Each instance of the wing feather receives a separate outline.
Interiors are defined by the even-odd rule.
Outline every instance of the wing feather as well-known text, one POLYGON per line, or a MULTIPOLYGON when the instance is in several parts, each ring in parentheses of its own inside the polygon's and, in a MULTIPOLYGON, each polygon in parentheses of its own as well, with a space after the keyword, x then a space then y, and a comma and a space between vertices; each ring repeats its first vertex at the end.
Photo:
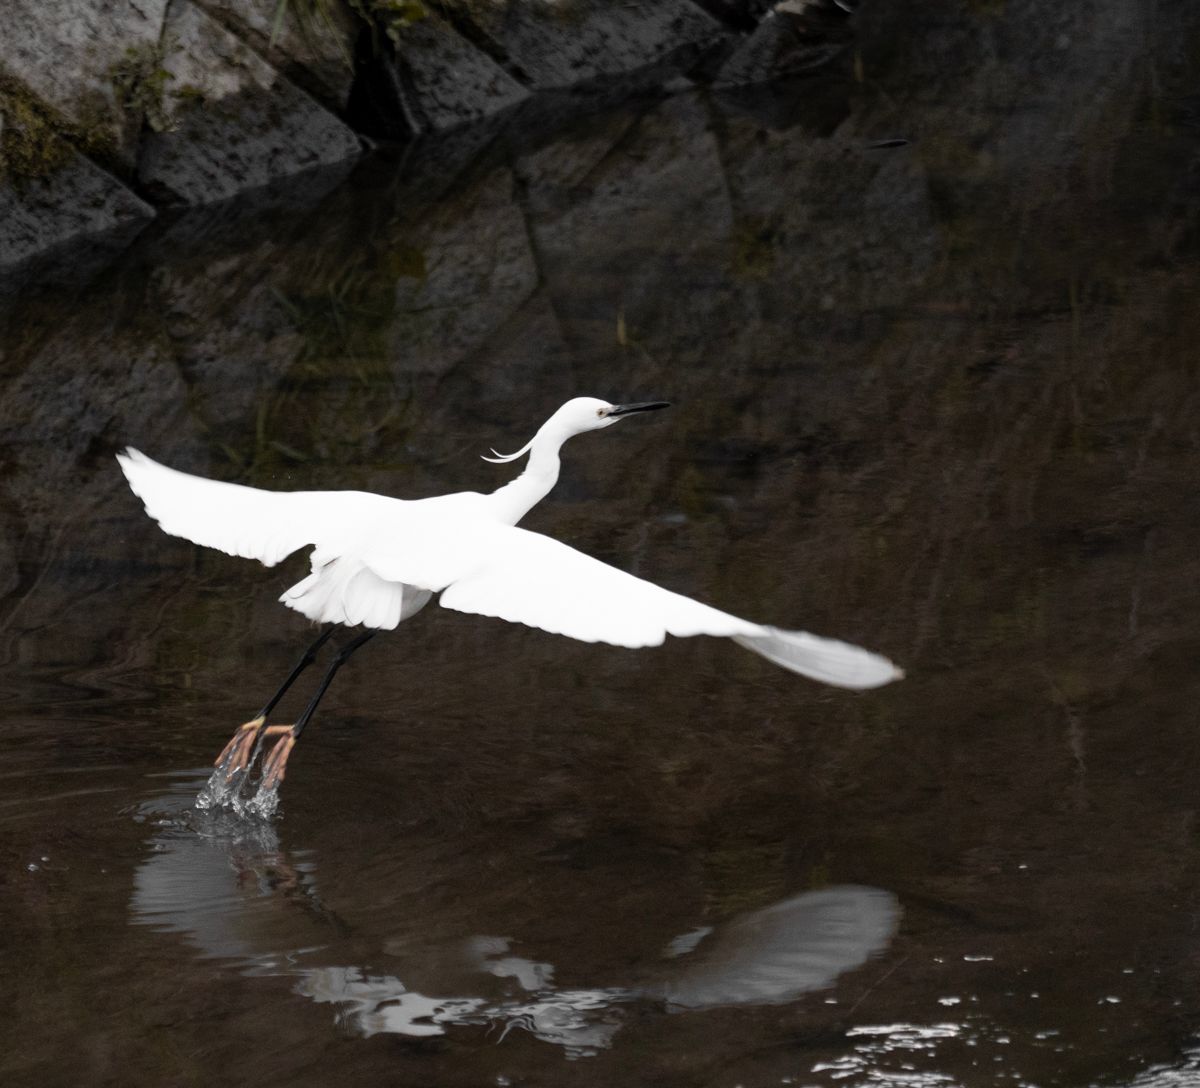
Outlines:
POLYGON ((851 644, 749 622, 604 564, 553 539, 515 527, 499 526, 474 538, 479 556, 441 593, 441 605, 454 610, 501 618, 582 640, 631 647, 660 645, 668 634, 681 637, 698 635, 725 636, 787 669, 833 685, 854 689, 873 688, 899 678, 904 674, 886 658, 851 644))
POLYGON ((361 492, 276 492, 201 478, 163 466, 132 448, 117 456, 131 487, 164 531, 196 543, 272 566, 299 548, 314 544, 313 573, 284 594, 285 604, 316 620, 390 629, 425 603, 430 592, 442 591, 441 605, 454 610, 501 618, 581 640, 630 647, 660 645, 667 636, 725 636, 787 669, 836 686, 859 689, 879 686, 904 675, 887 659, 848 643, 751 623, 607 565, 549 537, 485 519, 471 494, 408 502, 361 492))
POLYGON ((369 523, 383 512, 383 504, 395 504, 397 500, 361 492, 277 492, 203 478, 166 467, 131 447, 116 456, 133 492, 144 502, 147 512, 165 532, 238 557, 253 558, 270 567, 305 545, 318 545, 336 551, 349 525, 369 523))

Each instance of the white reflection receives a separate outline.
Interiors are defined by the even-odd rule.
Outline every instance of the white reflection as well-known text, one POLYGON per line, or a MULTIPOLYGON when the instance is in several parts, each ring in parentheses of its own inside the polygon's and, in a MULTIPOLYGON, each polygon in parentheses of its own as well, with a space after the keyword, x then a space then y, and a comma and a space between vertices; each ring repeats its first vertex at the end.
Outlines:
POLYGON ((342 1006, 342 1011, 366 1035, 388 1032, 420 1037, 443 1034, 442 1025, 450 1023, 487 1022, 474 1014, 485 1004, 481 999, 435 999, 407 991, 402 982, 393 976, 365 977, 357 967, 333 967, 305 969, 295 991, 321 1003, 332 1003, 342 1006))
POLYGON ((1129 1088, 1193 1088, 1200 1083, 1200 1046, 1193 1044, 1178 1062, 1154 1067, 1140 1074, 1129 1083, 1129 1088))
POLYGON ((920 1024, 899 1022, 879 1025, 859 1025, 846 1030, 847 1039, 854 1040, 852 1051, 830 1062, 820 1062, 813 1066, 812 1073, 829 1072, 836 1079, 859 1078, 849 1083, 869 1082, 903 1085, 913 1088, 937 1088, 955 1083, 953 1077, 933 1071, 916 1071, 906 1062, 902 1067, 904 1072, 886 1071, 887 1060, 898 1055, 910 1057, 917 1052, 934 1053, 940 1041, 963 1037, 964 1025, 951 1022, 920 1024))
POLYGON ((732 1005, 777 1004, 825 987, 885 949, 895 930, 900 912, 894 896, 878 889, 848 885, 805 893, 713 926, 693 930, 671 940, 663 960, 638 987, 557 989, 553 964, 515 954, 507 938, 479 934, 429 952, 428 962, 411 961, 402 974, 376 974, 357 964, 328 963, 349 934, 346 927, 321 904, 312 863, 285 854, 273 825, 191 810, 196 783, 189 777, 145 807, 144 816, 156 823, 150 854, 135 873, 131 907, 132 922, 179 934, 204 955, 229 959, 255 974, 284 974, 294 979, 296 992, 316 1002, 336 1006, 338 1021, 366 1035, 392 1033, 415 1037, 437 1036, 456 1024, 482 1026, 501 1039, 516 1029, 561 1048, 568 1057, 589 1056, 610 1045, 622 1027, 631 1001, 658 1001, 674 1012, 732 1005), (427 992, 433 979, 451 993, 427 992))
POLYGON ((832 984, 838 976, 862 964, 885 948, 895 931, 900 911, 895 897, 883 890, 858 886, 841 886, 805 893, 733 919, 709 933, 688 934, 672 942, 672 951, 690 948, 686 957, 664 979, 660 991, 670 1005, 695 1009, 726 1005, 782 1003, 832 984))

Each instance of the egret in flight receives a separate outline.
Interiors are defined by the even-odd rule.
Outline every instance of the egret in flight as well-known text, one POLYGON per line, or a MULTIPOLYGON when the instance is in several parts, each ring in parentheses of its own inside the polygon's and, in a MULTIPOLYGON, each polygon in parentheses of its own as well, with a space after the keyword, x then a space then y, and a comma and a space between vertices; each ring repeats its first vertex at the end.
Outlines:
POLYGON ((619 405, 581 396, 560 406, 520 451, 484 459, 502 464, 529 455, 524 473, 491 493, 463 492, 410 501, 359 491, 272 491, 202 478, 166 467, 131 447, 116 456, 130 486, 165 532, 232 555, 256 559, 269 568, 300 548, 311 546, 311 573, 282 594, 281 603, 326 627, 261 711, 239 728, 216 761, 229 775, 250 770, 263 740, 278 737, 263 766, 262 787, 272 789, 283 779, 289 755, 341 664, 379 630, 390 630, 417 613, 439 592, 442 607, 516 622, 582 640, 633 648, 660 645, 666 636, 723 635, 791 671, 838 687, 868 690, 904 676, 887 658, 850 644, 744 620, 614 568, 549 537, 517 527, 522 517, 554 487, 560 473, 560 447, 575 435, 612 426, 628 416, 667 407, 662 401, 619 405), (271 711, 339 625, 366 628, 337 652, 310 702, 292 726, 266 724, 271 711))

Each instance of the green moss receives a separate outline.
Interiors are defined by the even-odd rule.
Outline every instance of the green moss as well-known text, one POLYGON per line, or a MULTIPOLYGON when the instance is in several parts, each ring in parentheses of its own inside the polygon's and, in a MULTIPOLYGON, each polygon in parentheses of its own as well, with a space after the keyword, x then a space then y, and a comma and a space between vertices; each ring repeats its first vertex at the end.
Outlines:
POLYGON ((383 15, 393 20, 398 24, 405 25, 420 21, 428 17, 429 12, 425 4, 417 0, 367 0, 362 6, 369 9, 373 13, 383 15))
POLYGON ((172 127, 164 102, 166 83, 174 78, 163 66, 167 42, 153 44, 127 48, 122 58, 111 66, 109 73, 117 101, 124 111, 142 119, 157 133, 172 127))
POLYGON ((206 95, 202 89, 192 84, 183 84, 177 89, 170 91, 170 95, 181 108, 192 108, 202 106, 206 100, 206 95))
POLYGON ((420 248, 400 242, 381 257, 380 264, 382 273, 395 279, 406 278, 425 280, 427 273, 425 254, 420 248))
POLYGON ((733 235, 732 273, 740 279, 751 280, 766 280, 771 274, 775 264, 777 234, 762 217, 748 217, 736 226, 733 235))
POLYGON ((301 33, 310 38, 317 33, 329 33, 340 39, 338 12, 348 10, 370 27, 382 27, 394 40, 408 27, 429 17, 429 7, 421 0, 345 0, 344 4, 336 0, 277 0, 270 41, 272 46, 278 38, 285 21, 290 18, 295 22, 301 33))
POLYGON ((51 114, 27 92, 15 85, 0 82, 0 114, 3 118, 3 126, 0 130, 0 177, 16 182, 48 176, 66 164, 71 154, 70 146, 61 138, 60 128, 51 114))
POLYGON ((72 145, 84 154, 117 173, 121 173, 118 135, 109 103, 101 96, 78 102, 74 111, 75 119, 69 120, 45 103, 19 82, 0 74, 0 113, 3 117, 3 130, 0 134, 0 174, 11 179, 46 177, 70 161, 72 145))
POLYGON ((84 153, 119 174, 125 172, 119 161, 120 144, 110 104, 99 95, 93 102, 80 105, 76 112, 78 119, 75 123, 65 123, 59 131, 84 153))

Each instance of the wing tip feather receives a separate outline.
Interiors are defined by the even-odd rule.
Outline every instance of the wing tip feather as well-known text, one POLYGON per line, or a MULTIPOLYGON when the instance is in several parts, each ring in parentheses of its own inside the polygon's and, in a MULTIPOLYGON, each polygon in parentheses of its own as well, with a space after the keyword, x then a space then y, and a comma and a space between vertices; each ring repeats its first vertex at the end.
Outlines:
POLYGON ((797 631, 791 631, 765 626, 763 636, 734 636, 736 642, 788 670, 830 685, 852 690, 871 690, 905 678, 905 670, 886 657, 853 644, 797 631))

